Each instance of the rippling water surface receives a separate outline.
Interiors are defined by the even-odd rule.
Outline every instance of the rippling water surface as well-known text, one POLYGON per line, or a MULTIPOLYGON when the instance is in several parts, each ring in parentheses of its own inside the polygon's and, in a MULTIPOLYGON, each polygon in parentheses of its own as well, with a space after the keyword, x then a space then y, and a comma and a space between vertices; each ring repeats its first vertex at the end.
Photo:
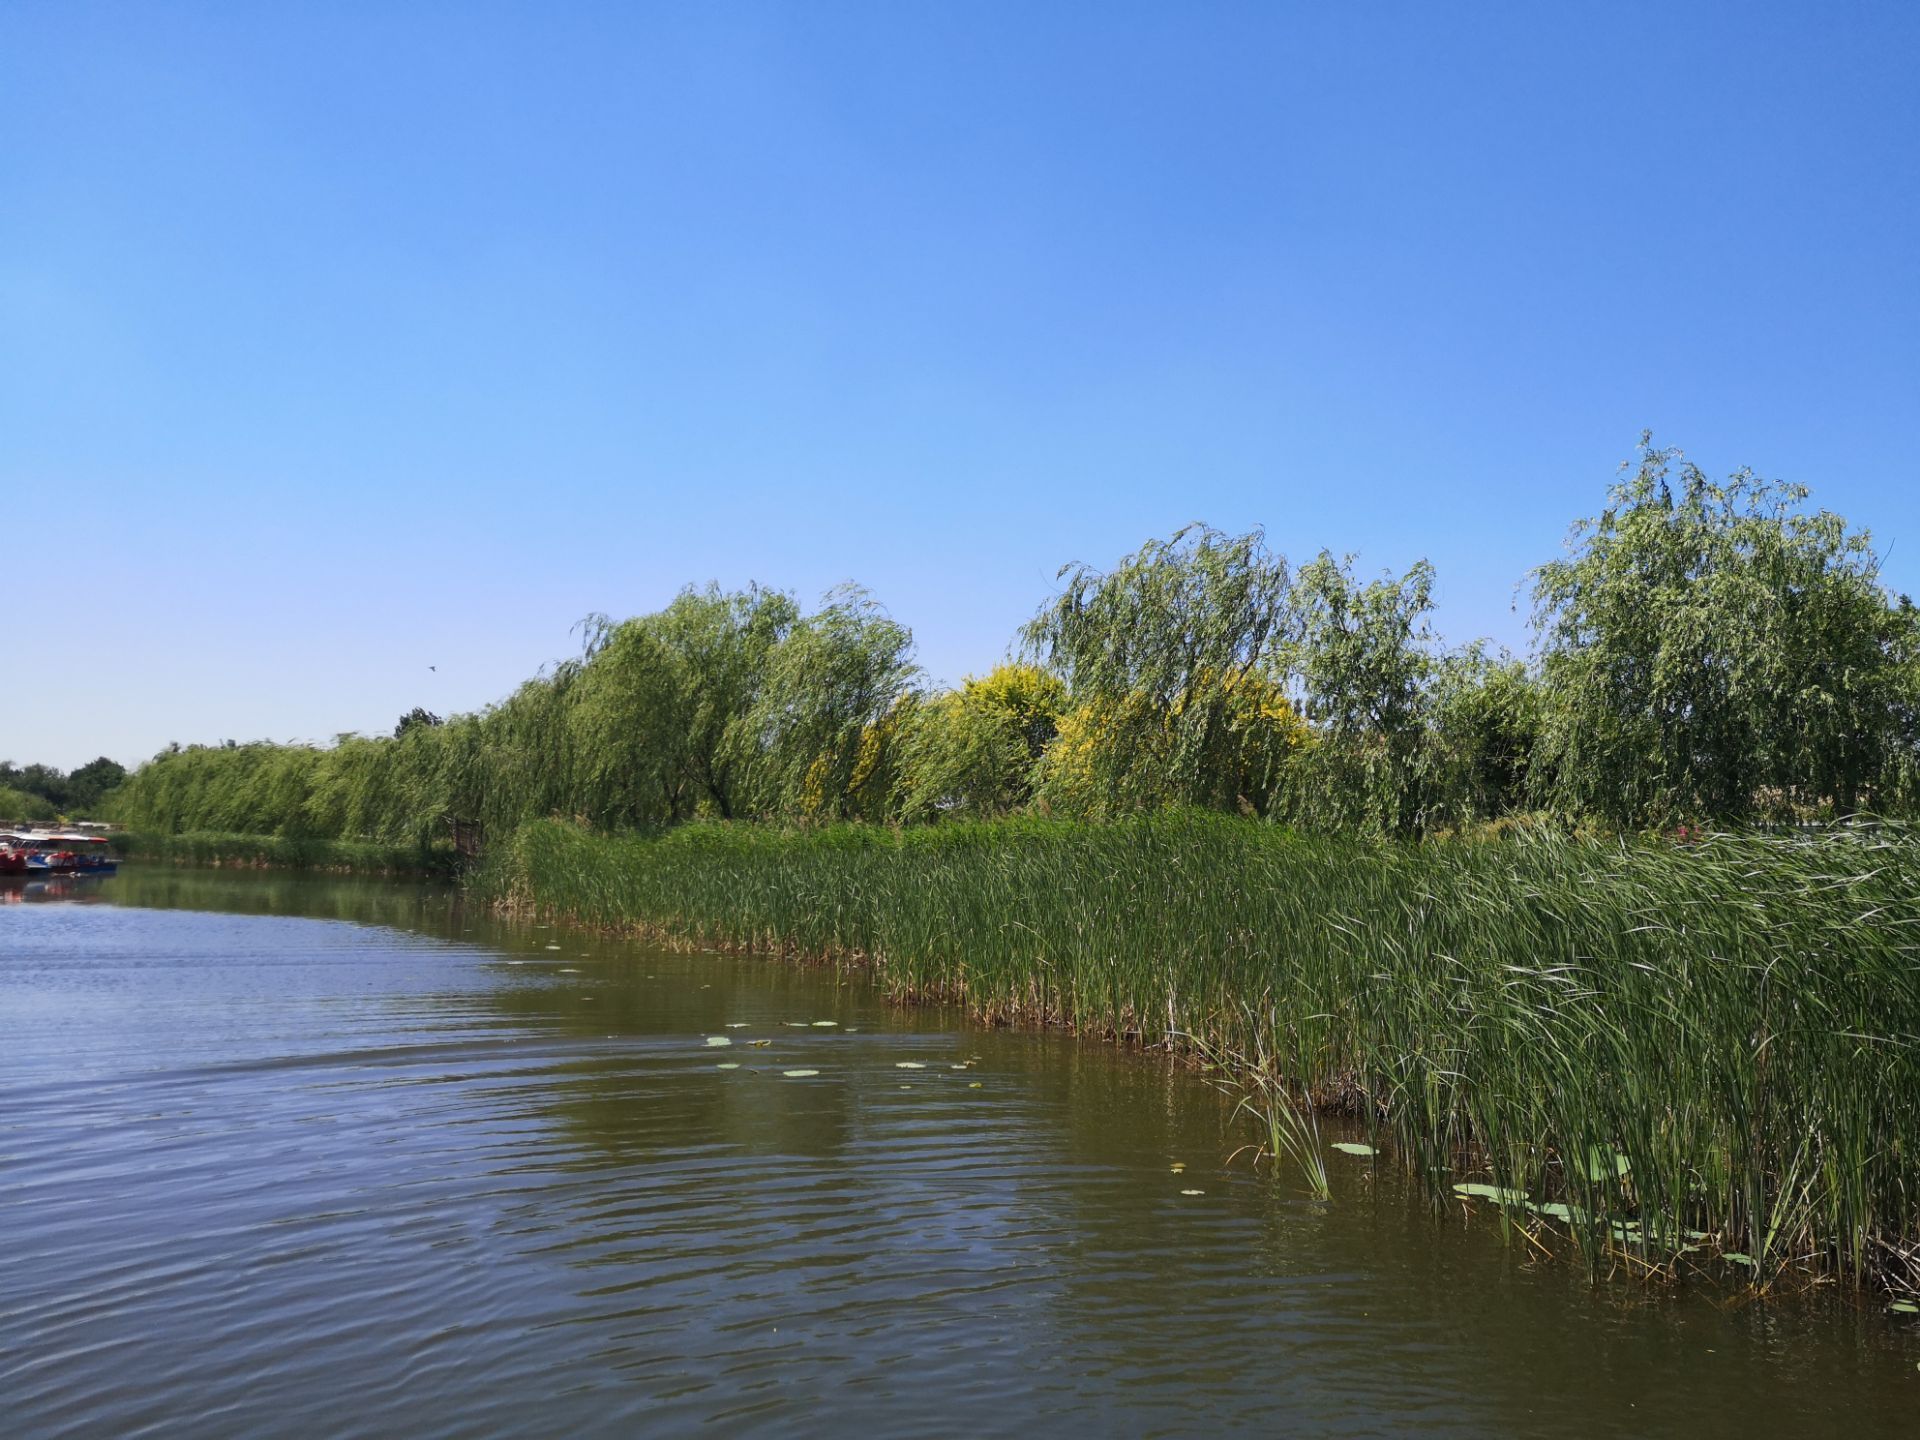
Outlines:
POLYGON ((10 1435, 909 1435, 1258 1433, 1296 1435, 1920 1434, 1920 1337, 1876 1312, 1825 1305, 1757 1309, 1695 1294, 1649 1301, 1624 1288, 1593 1291, 1563 1266, 1530 1267, 1486 1220, 1441 1219, 1341 1156, 1330 1206, 1223 1161, 1240 1137, 1204 1083, 1067 1038, 971 1029, 952 1013, 890 1011, 860 984, 816 970, 592 939, 465 914, 447 893, 401 885, 131 868, 113 879, 0 906, 0 1431, 10 1435))

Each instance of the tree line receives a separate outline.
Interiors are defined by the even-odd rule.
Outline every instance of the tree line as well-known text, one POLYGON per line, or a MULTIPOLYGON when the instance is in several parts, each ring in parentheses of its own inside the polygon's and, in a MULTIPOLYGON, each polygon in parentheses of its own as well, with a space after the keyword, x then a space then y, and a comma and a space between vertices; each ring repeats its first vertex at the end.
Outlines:
POLYGON ((1524 661, 1482 643, 1450 648, 1431 629, 1434 574, 1424 561, 1400 575, 1361 576, 1352 558, 1323 553, 1294 567, 1256 531, 1235 536, 1195 524, 1106 568, 1066 566, 1059 590, 1020 631, 1005 663, 952 689, 931 689, 914 663, 912 633, 858 586, 833 591, 811 612, 782 590, 689 588, 657 614, 584 622, 581 649, 484 711, 446 719, 415 709, 386 737, 341 736, 331 747, 266 744, 171 747, 128 778, 111 803, 136 828, 427 841, 455 823, 497 833, 530 818, 568 817, 605 830, 661 827, 693 819, 920 823, 1027 811, 1096 819, 1174 806, 1227 810, 1316 830, 1415 836, 1531 816, 1617 828, 1911 812, 1920 793, 1920 614, 1884 586, 1869 535, 1810 503, 1807 490, 1740 471, 1720 482, 1646 439, 1601 512, 1572 528, 1565 554, 1530 574, 1534 652, 1524 661))
POLYGON ((104 799, 126 779, 128 773, 122 765, 104 756, 68 772, 42 764, 17 765, 9 761, 0 761, 0 822, 50 822, 62 817, 84 818, 92 816, 100 807, 104 799))

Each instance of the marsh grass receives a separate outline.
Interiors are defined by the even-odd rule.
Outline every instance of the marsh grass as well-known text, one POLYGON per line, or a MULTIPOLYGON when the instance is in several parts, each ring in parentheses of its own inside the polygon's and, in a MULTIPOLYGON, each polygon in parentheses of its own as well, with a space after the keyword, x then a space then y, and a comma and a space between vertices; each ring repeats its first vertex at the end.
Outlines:
POLYGON ((112 848, 123 857, 187 864, 450 878, 458 871, 459 857, 449 844, 394 844, 371 841, 348 841, 303 837, 195 832, 173 835, 121 831, 112 836, 112 848))
MULTIPOLYGON (((1788 1274, 1913 1287, 1920 1190, 1920 844, 1898 839, 1716 837, 1694 845, 1520 836, 1495 843, 1412 846, 1312 839, 1233 818, 1183 813, 1096 827, 1034 820, 907 829, 688 826, 658 837, 601 836, 559 822, 527 825, 494 851, 474 882, 492 898, 612 929, 644 928, 676 940, 866 963, 895 999, 956 999, 991 1021, 1065 1024, 1144 1045, 1182 1046, 1227 1057, 1246 1096, 1303 1101, 1362 1118, 1383 1154, 1446 1199, 1453 1180, 1481 1179, 1535 1230, 1552 1221, 1596 1270, 1621 1264, 1663 1274, 1727 1251, 1751 1257, 1751 1282, 1764 1288, 1788 1274)), ((1266 1142, 1298 1163, 1309 1142, 1279 1121, 1266 1142)))

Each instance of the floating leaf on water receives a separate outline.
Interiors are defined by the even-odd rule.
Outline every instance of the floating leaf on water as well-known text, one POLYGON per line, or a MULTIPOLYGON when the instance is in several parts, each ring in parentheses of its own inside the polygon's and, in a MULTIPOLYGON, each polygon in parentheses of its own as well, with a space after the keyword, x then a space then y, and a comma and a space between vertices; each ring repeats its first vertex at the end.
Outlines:
POLYGON ((1184 1196, 1200 1196, 1205 1194, 1204 1190, 1198 1189, 1183 1189, 1179 1192, 1184 1196))
POLYGON ((789 1078, 803 1078, 816 1076, 820 1073, 817 1069, 803 1068, 783 1070, 783 1075, 789 1078))
POLYGON ((1920 1305, 1910 1301, 1901 1300, 1893 1302, 1888 1306, 1890 1312, 1902 1314, 1920 1314, 1920 1305))
POLYGON ((765 1039, 757 1039, 747 1042, 752 1046, 756 1048, 765 1048, 771 1045, 772 1041, 765 1039))
POLYGON ((1478 1182, 1456 1183, 1453 1187, 1455 1192, 1463 1196, 1488 1199, 1507 1206, 1523 1205, 1526 1201, 1525 1193, 1518 1190, 1478 1182))
POLYGON ((961 1071, 967 1070, 968 1066, 964 1064, 954 1063, 956 1064, 950 1064, 950 1070, 961 1071))
POLYGON ((1527 1207, 1540 1215, 1570 1224, 1574 1222, 1575 1212, 1568 1204, 1561 1202, 1551 1202, 1545 1204, 1531 1205, 1527 1207))
POLYGON ((900 1062, 895 1062, 895 1068, 918 1070, 926 1068, 922 1062, 904 1061, 900 1062))
POLYGON ((1629 1163, 1626 1156, 1605 1147, 1595 1146, 1588 1149, 1588 1178, 1597 1183, 1610 1178, 1624 1178, 1629 1172, 1629 1163))
POLYGON ((838 1022, 833 1020, 819 1020, 812 1023, 813 1027, 818 1028, 828 1028, 837 1027, 838 1022))
POLYGON ((1752 1257, 1746 1254, 1737 1252, 1726 1252, 1721 1256, 1724 1260, 1750 1268, 1755 1264, 1752 1257))
POLYGON ((970 1082, 968 1088, 982 1088, 983 1082, 970 1082))
POLYGON ((733 1029, 748 1028, 748 1022, 726 1022, 726 1028, 733 1029))
POLYGON ((739 1062, 721 1062, 717 1064, 716 1068, 720 1070, 736 1070, 740 1068, 739 1062))
POLYGON ((781 1022, 784 1027, 791 1028, 809 1028, 808 1022, 789 1022, 781 1022))
POLYGON ((1186 1168, 1185 1162, 1173 1162, 1170 1167, 1170 1172, 1176 1174, 1183 1173, 1186 1168))
POLYGON ((556 972, 560 974, 576 974, 580 973, 579 969, 568 967, 562 967, 556 972))
POLYGON ((549 944, 544 947, 548 950, 556 951, 562 948, 559 944, 549 944))
POLYGON ((733 1042, 730 1037, 722 1036, 709 1036, 704 1040, 707 1047, 722 1047, 731 1046, 733 1042))
POLYGON ((1332 1148, 1344 1153, 1357 1156, 1371 1156, 1377 1153, 1373 1147, 1362 1142, 1333 1142, 1332 1148))
POLYGON ((844 1027, 844 1033, 851 1034, 858 1033, 857 1027, 844 1027))

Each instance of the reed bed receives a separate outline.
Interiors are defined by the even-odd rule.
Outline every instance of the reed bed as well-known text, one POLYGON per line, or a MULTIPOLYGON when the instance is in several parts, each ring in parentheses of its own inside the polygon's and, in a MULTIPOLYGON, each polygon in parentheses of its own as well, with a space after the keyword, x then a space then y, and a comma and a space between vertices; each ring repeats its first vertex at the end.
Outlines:
POLYGON ((1180 813, 1099 826, 1028 820, 904 829, 689 826, 656 837, 599 835, 555 821, 523 826, 472 880, 490 898, 595 926, 867 964, 896 999, 958 999, 989 1020, 1066 1024, 1139 1042, 1250 1057, 1288 1093, 1363 1117, 1378 1147, 1444 1198, 1464 1179, 1522 1224, 1570 1236, 1592 1266, 1626 1263, 1662 1275, 1724 1256, 1764 1287, 1789 1276, 1908 1291, 1920 1282, 1920 930, 1920 844, 1905 839, 1716 837, 1688 845, 1527 835, 1492 842, 1410 845, 1315 839, 1229 817, 1180 813))
POLYGON ((459 857, 450 844, 413 844, 341 840, 313 837, 195 832, 168 834, 135 831, 115 833, 111 838, 114 851, 127 858, 199 865, 328 871, 451 879, 459 869, 459 857))

